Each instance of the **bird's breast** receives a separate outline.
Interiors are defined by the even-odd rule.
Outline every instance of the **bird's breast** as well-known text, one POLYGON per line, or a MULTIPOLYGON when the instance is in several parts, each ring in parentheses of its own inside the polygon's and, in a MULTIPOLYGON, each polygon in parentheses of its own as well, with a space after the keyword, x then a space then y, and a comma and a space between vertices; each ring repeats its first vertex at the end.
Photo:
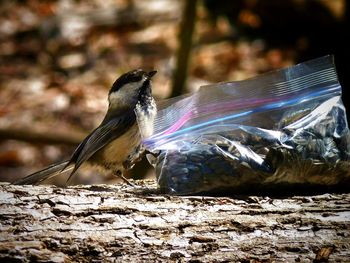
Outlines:
POLYGON ((99 165, 101 165, 110 170, 123 170, 123 162, 127 161, 132 155, 138 154, 139 146, 141 142, 141 138, 137 124, 135 123, 129 130, 119 137, 107 145, 99 151, 93 157, 93 161, 99 165))
POLYGON ((138 122, 139 128, 142 134, 143 138, 147 138, 153 134, 154 125, 154 121, 157 113, 157 107, 154 99, 151 96, 146 99, 147 101, 144 102, 145 105, 138 103, 135 110, 138 120, 138 122))

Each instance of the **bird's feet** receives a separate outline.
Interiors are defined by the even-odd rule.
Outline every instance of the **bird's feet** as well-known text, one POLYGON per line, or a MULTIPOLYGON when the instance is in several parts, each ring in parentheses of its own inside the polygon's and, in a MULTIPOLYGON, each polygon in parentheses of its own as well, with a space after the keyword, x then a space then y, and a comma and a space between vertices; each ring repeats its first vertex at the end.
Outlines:
POLYGON ((130 186, 135 187, 137 187, 132 183, 126 178, 125 178, 120 170, 119 170, 115 172, 114 171, 114 175, 117 177, 121 178, 124 182, 130 186))

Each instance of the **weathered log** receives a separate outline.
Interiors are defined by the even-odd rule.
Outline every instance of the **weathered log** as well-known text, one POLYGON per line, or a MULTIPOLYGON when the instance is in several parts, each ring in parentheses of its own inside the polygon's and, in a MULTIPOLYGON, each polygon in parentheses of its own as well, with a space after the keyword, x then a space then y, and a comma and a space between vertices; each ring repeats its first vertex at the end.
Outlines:
POLYGON ((182 197, 159 194, 153 181, 138 181, 136 189, 125 185, 92 185, 61 188, 53 186, 16 186, 5 183, 0 184, 0 262, 138 262, 304 262, 347 262, 350 258, 350 194, 327 194, 312 196, 297 196, 281 198, 250 196, 237 198, 225 197, 190 196, 182 197))

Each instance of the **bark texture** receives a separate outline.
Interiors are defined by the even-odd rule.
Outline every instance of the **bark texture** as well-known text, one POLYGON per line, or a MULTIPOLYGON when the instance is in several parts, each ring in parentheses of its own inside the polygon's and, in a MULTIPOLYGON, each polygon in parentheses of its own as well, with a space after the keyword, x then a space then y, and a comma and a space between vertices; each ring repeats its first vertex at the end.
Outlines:
POLYGON ((137 189, 124 185, 99 185, 59 188, 52 186, 15 186, 4 183, 0 184, 0 262, 348 262, 350 258, 350 194, 327 194, 312 196, 297 196, 285 198, 277 198, 249 196, 239 198, 190 196, 184 197, 169 196, 157 193, 156 186, 152 181, 139 181, 137 189))

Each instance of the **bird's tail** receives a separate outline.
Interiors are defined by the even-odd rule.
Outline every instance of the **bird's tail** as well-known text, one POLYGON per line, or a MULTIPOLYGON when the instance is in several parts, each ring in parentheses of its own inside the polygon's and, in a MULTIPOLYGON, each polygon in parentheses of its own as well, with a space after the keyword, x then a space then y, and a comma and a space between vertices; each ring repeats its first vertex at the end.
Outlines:
POLYGON ((44 169, 29 175, 25 177, 14 182, 13 183, 13 184, 18 185, 33 185, 38 184, 43 181, 47 179, 51 178, 62 173, 70 170, 73 169, 73 165, 69 165, 70 166, 66 167, 70 161, 62 161, 64 162, 57 163, 50 166, 44 169))

